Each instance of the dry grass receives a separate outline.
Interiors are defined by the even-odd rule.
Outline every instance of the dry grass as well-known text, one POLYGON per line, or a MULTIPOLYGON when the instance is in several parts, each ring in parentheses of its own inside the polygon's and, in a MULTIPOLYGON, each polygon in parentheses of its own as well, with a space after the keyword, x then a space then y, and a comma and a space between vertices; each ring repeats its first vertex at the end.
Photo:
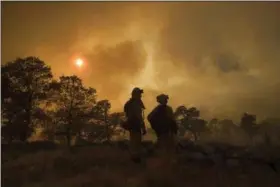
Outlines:
POLYGON ((217 187, 219 186, 224 187, 230 186, 235 187, 250 186, 271 187, 280 185, 280 175, 272 171, 267 166, 248 164, 245 172, 238 164, 227 167, 222 167, 206 161, 186 161, 184 155, 179 156, 177 164, 170 165, 163 162, 161 158, 155 156, 146 159, 145 163, 139 165, 135 164, 130 161, 128 152, 115 147, 105 146, 87 146, 89 147, 74 148, 71 150, 64 149, 44 151, 40 151, 36 153, 31 153, 10 157, 8 151, 1 153, 5 157, 5 161, 2 160, 2 185, 6 187, 17 187, 21 186, 26 187, 85 187, 167 187, 180 187, 187 186, 194 187, 198 186, 217 187))

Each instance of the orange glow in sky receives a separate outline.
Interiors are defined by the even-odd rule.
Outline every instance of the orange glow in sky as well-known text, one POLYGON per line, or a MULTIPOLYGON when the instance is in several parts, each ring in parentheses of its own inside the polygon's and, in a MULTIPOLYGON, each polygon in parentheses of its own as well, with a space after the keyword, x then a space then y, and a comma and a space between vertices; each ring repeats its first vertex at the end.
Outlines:
POLYGON ((75 60, 75 63, 77 67, 82 67, 84 63, 84 61, 80 58, 79 58, 75 60))

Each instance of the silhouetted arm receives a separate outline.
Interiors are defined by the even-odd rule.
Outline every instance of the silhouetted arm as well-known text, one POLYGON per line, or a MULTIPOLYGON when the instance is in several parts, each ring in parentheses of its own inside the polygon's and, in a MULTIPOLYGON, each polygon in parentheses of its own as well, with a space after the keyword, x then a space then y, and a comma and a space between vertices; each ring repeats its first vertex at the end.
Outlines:
POLYGON ((127 117, 128 117, 128 113, 127 115, 128 111, 128 102, 126 102, 123 109, 126 116, 127 117))

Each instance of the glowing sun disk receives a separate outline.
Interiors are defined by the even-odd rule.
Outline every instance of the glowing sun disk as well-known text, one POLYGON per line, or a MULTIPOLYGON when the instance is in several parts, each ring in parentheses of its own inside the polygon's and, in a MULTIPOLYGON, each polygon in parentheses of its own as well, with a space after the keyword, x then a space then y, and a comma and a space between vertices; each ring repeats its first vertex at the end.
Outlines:
POLYGON ((81 67, 84 63, 82 59, 78 58, 75 62, 75 64, 79 67, 81 67))

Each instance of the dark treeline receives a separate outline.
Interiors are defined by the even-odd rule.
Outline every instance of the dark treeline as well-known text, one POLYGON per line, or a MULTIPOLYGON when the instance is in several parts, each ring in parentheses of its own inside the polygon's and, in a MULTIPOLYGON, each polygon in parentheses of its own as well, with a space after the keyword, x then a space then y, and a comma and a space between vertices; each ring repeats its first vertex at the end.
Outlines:
MULTIPOLYGON (((64 138, 69 146, 73 137, 77 137, 92 142, 110 140, 112 136, 121 136, 123 132, 120 125, 125 116, 122 112, 110 113, 111 103, 107 100, 98 100, 96 89, 85 86, 80 78, 74 75, 70 76, 61 76, 58 81, 53 79, 51 68, 38 58, 34 57, 27 57, 25 58, 19 58, 11 62, 1 65, 1 77, 2 85, 1 106, 2 140, 10 142, 14 140, 27 141, 32 135, 37 127, 43 129, 42 136, 47 140, 54 141, 59 137, 64 138)), ((200 112, 196 107, 188 108, 183 105, 176 108, 175 112, 175 116, 179 126, 179 135, 185 135, 187 131, 194 140, 198 140, 203 133, 209 133, 212 137, 221 134, 228 137, 237 137, 239 132, 246 134, 247 138, 251 141, 257 136, 261 136, 263 141, 267 144, 271 143, 272 136, 273 138, 275 133, 277 141, 279 141, 280 127, 280 120, 276 119, 267 119, 257 124, 255 115, 246 113, 242 115, 239 124, 234 124, 232 120, 228 119, 213 119, 208 122, 200 118, 200 112)))
POLYGON ((89 140, 92 138, 101 140, 119 132, 115 129, 124 115, 121 113, 108 113, 111 106, 109 100, 97 100, 96 89, 84 86, 82 80, 78 77, 74 75, 70 76, 61 76, 58 80, 54 80, 52 75, 51 68, 38 58, 34 57, 28 57, 24 59, 20 58, 1 66, 2 76, 2 94, 1 98, 2 104, 2 137, 9 142, 15 140, 26 141, 32 134, 36 128, 43 128, 43 134, 47 140, 55 140, 57 136, 64 137, 69 145, 73 136, 84 136, 89 140))

